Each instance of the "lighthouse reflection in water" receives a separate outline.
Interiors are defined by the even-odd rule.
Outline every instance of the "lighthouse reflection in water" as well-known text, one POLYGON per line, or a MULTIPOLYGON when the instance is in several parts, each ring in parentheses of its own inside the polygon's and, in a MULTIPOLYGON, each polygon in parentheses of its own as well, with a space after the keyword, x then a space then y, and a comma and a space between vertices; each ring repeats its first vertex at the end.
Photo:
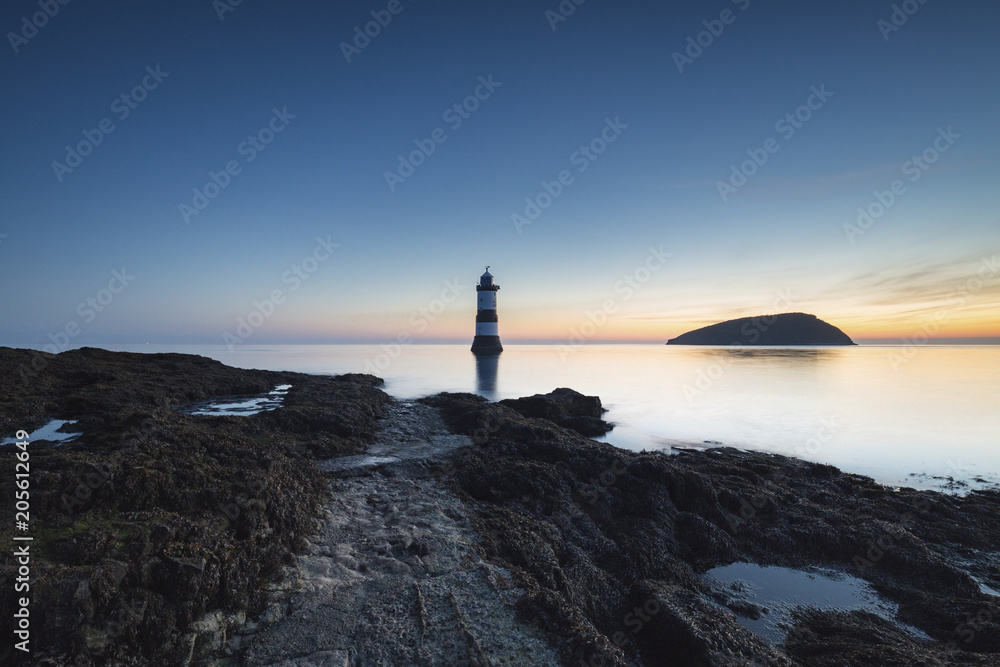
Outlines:
POLYGON ((485 356, 479 355, 475 357, 476 365, 476 393, 492 401, 498 400, 497 389, 498 368, 500 356, 496 355, 485 356))

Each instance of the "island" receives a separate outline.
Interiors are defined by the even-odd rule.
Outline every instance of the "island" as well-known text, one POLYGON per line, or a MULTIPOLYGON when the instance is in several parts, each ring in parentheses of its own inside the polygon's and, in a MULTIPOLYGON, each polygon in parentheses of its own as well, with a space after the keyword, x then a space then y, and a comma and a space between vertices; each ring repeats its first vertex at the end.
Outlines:
POLYGON ((795 312, 734 319, 690 331, 668 340, 667 345, 699 345, 722 346, 732 345, 749 346, 798 346, 857 345, 843 331, 811 314, 795 312))

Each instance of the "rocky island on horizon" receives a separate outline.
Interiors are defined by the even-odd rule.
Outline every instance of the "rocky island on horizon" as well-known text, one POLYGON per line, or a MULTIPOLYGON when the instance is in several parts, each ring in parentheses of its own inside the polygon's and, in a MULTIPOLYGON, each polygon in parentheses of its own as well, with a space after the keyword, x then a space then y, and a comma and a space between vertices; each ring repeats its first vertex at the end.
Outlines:
POLYGON ((667 341, 667 345, 756 346, 797 346, 856 345, 854 341, 841 330, 811 314, 796 312, 739 318, 711 325, 687 332, 667 341))
MULTIPOLYGON (((76 420, 80 436, 64 445, 31 444, 32 502, 31 652, 20 664, 233 666, 264 665, 295 667, 384 664, 637 665, 997 665, 1000 648, 1000 580, 998 561, 1000 492, 976 490, 962 496, 886 486, 830 466, 776 455, 728 449, 629 452, 584 436, 608 430, 600 400, 568 389, 495 403, 476 395, 443 393, 416 401, 393 400, 372 375, 327 376, 238 369, 194 355, 116 353, 86 347, 57 355, 0 347, 0 432, 37 427, 52 419, 76 420), (774 610, 753 601, 746 589, 714 581, 706 572, 732 562, 829 571, 863 580, 894 611, 883 616, 859 609, 791 608, 778 642, 768 642, 745 626, 746 619, 772 618, 774 610), (222 396, 259 395, 290 384, 279 408, 244 416, 193 414, 184 407, 222 396)), ((13 636, 15 570, 11 519, 1 531, 0 612, 5 635, 13 636)), ((0 464, 13 471, 17 449, 0 445, 0 464)), ((13 498, 13 475, 0 479, 0 492, 13 498)), ((9 641, 0 650, 3 665, 13 658, 9 641)))

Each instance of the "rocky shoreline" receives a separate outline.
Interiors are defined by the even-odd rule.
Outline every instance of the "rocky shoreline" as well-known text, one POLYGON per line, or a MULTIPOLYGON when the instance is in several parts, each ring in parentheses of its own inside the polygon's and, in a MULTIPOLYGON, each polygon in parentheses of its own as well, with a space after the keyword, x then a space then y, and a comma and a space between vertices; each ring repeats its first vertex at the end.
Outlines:
MULTIPOLYGON (((0 432, 30 431, 53 418, 74 420, 82 436, 63 446, 31 445, 30 452, 32 654, 14 653, 11 641, 2 644, 4 665, 16 660, 29 664, 181 664, 196 648, 195 624, 219 609, 231 624, 266 604, 266 583, 293 551, 302 550, 328 491, 324 476, 313 460, 361 452, 372 439, 391 399, 377 387, 382 381, 369 376, 326 377, 234 369, 206 358, 175 354, 153 355, 114 353, 85 347, 57 355, 0 348, 0 432), (261 394, 281 384, 293 384, 281 409, 246 417, 193 416, 177 411, 185 405, 223 396, 261 394)), ((9 515, 0 530, 0 613, 5 637, 13 636, 13 508, 5 502, 9 515)), ((2 446, 0 460, 5 471, 14 471, 14 447, 2 446)), ((13 473, 0 476, 0 494, 14 498, 13 473)))
MULTIPOLYGON (((73 419, 84 435, 61 447, 32 446, 32 652, 27 660, 4 643, 4 664, 145 665, 548 665, 993 665, 1000 662, 1000 598, 986 592, 1000 589, 1000 492, 976 490, 963 497, 882 486, 867 478, 791 458, 728 449, 680 450, 673 454, 628 452, 587 438, 606 431, 599 399, 567 390, 495 404, 469 394, 443 394, 413 402, 393 401, 371 375, 328 377, 236 369, 196 356, 113 353, 85 348, 56 355, 0 348, 0 433, 35 428, 52 419, 73 419), (739 623, 770 611, 703 573, 735 561, 795 568, 819 567, 860 578, 898 611, 893 619, 858 610, 795 608, 779 642, 769 643, 739 623), (290 383, 283 407, 247 417, 185 415, 181 407, 223 396, 259 394, 290 383)), ((0 531, 0 613, 9 638, 13 608, 12 515, 0 531)), ((1 465, 13 470, 13 448, 0 446, 1 465)), ((0 492, 13 498, 12 475, 4 475, 0 492)))

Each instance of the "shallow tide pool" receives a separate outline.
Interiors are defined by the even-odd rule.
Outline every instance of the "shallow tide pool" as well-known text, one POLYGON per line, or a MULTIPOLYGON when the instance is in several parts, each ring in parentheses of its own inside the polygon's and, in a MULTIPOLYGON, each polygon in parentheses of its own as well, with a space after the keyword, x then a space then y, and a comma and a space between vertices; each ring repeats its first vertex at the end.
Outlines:
MULTIPOLYGON (((58 420, 54 419, 42 427, 29 434, 28 439, 32 444, 38 441, 47 441, 57 445, 69 442, 83 434, 81 433, 71 433, 59 431, 65 426, 77 423, 77 420, 58 420)), ((17 437, 9 437, 0 441, 0 445, 8 445, 17 442, 17 437)))
POLYGON ((271 391, 255 397, 225 397, 186 406, 179 410, 187 414, 215 416, 249 416, 281 407, 284 399, 292 385, 278 385, 271 391))
POLYGON ((782 643, 788 630, 793 625, 791 615, 796 608, 808 607, 817 609, 846 611, 861 610, 875 614, 922 638, 928 638, 925 634, 896 620, 898 605, 880 597, 867 581, 843 573, 822 568, 811 568, 802 570, 773 566, 763 566, 742 562, 714 568, 704 575, 734 600, 748 602, 760 608, 760 618, 753 619, 734 611, 739 623, 768 642, 776 645, 782 643))

